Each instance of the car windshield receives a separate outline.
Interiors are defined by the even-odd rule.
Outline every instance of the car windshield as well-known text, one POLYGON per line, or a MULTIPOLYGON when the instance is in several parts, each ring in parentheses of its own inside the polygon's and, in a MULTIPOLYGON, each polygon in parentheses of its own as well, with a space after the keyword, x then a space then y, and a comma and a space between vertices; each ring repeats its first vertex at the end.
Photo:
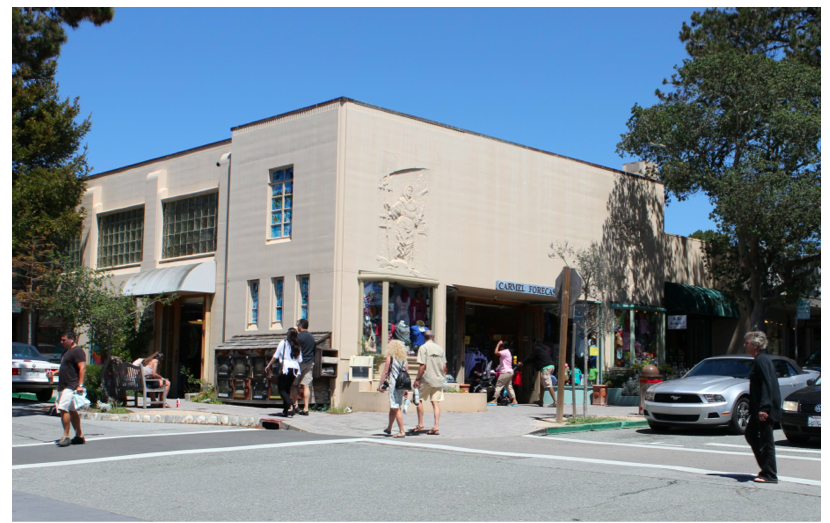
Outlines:
POLYGON ((704 376, 728 376, 740 378, 748 378, 753 362, 751 359, 708 359, 703 361, 693 368, 685 377, 704 376))
POLYGON ((26 345, 13 345, 13 359, 32 359, 45 360, 45 358, 33 347, 26 345))

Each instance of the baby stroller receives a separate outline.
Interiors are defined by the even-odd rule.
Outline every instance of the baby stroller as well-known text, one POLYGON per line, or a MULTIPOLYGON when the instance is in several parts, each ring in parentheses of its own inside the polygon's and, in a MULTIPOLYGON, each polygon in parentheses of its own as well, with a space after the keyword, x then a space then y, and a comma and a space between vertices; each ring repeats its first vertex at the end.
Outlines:
POLYGON ((496 375, 495 371, 492 370, 492 362, 489 360, 483 370, 478 370, 478 366, 475 367, 471 373, 471 385, 470 389, 472 393, 483 392, 487 394, 488 399, 495 389, 496 375))

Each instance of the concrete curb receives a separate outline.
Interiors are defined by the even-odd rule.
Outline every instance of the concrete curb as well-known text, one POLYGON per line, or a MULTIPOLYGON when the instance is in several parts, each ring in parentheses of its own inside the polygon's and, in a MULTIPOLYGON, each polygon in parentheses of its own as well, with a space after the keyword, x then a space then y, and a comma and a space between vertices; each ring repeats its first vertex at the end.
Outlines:
POLYGON ((153 414, 137 413, 121 414, 81 412, 81 419, 101 421, 116 421, 150 423, 165 423, 196 424, 245 427, 262 427, 260 420, 261 416, 246 416, 211 414, 153 414))
POLYGON ((533 434, 541 435, 576 432, 600 430, 607 430, 631 428, 648 427, 647 421, 624 421, 620 421, 604 422, 563 426, 561 427, 551 427, 534 432, 533 434))

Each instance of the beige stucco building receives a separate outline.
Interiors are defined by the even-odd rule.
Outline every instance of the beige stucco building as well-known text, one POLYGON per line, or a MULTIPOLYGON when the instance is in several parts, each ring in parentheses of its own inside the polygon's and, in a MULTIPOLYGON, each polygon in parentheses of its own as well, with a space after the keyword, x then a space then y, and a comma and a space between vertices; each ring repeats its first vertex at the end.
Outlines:
MULTIPOLYGON (((630 363, 641 351, 665 361, 667 337, 664 296, 666 282, 709 288, 699 242, 663 234, 664 186, 642 175, 580 161, 343 98, 233 128, 230 139, 92 176, 83 203, 87 213, 82 244, 84 264, 111 271, 133 294, 176 293, 180 300, 155 312, 153 349, 165 351, 165 373, 174 379, 173 396, 184 389, 184 370, 213 382, 216 378, 215 350, 235 337, 282 334, 304 316, 315 333, 331 333, 330 347, 338 351, 330 380, 335 403, 350 395, 349 358, 379 352, 391 335, 418 346, 418 321, 435 331, 437 343, 445 347, 451 372, 458 382, 468 381, 470 369, 498 338, 513 342, 520 359, 527 355, 535 337, 551 345, 558 342, 557 302, 551 293, 565 262, 552 255, 556 243, 582 248, 596 242, 605 249, 616 275, 607 300, 618 314, 620 333, 607 332, 596 341, 601 351, 592 362, 601 368, 630 363), (613 350, 624 337, 626 355, 613 350)), ((520 391, 520 399, 530 397, 528 385, 520 391)))

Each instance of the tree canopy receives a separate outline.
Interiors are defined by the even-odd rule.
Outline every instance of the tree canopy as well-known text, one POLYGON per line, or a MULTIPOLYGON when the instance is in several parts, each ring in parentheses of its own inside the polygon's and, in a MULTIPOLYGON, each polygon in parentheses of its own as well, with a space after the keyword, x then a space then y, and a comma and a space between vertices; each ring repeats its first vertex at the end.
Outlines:
POLYGON ((113 8, 13 8, 12 13, 12 213, 12 245, 15 254, 36 239, 42 240, 42 245, 63 245, 80 231, 82 216, 78 209, 85 187, 84 178, 88 171, 85 152, 79 151, 82 139, 90 127, 90 120, 76 121, 80 111, 78 100, 61 99, 55 76, 60 48, 66 40, 65 25, 75 28, 84 20, 100 25, 112 19, 113 8))
POLYGON ((812 61, 821 55, 814 36, 821 31, 809 21, 820 20, 820 10, 782 9, 710 10, 692 15, 692 27, 684 25, 681 37, 693 58, 685 61, 665 83, 670 89, 656 92, 659 102, 650 108, 635 105, 617 150, 657 164, 657 173, 669 193, 682 200, 694 193, 706 193, 714 207, 712 215, 722 236, 709 243, 709 256, 729 270, 713 273, 728 292, 740 298, 749 314, 749 327, 763 330, 767 307, 775 303, 799 298, 816 284, 816 269, 820 266, 821 90, 820 70, 812 61))

